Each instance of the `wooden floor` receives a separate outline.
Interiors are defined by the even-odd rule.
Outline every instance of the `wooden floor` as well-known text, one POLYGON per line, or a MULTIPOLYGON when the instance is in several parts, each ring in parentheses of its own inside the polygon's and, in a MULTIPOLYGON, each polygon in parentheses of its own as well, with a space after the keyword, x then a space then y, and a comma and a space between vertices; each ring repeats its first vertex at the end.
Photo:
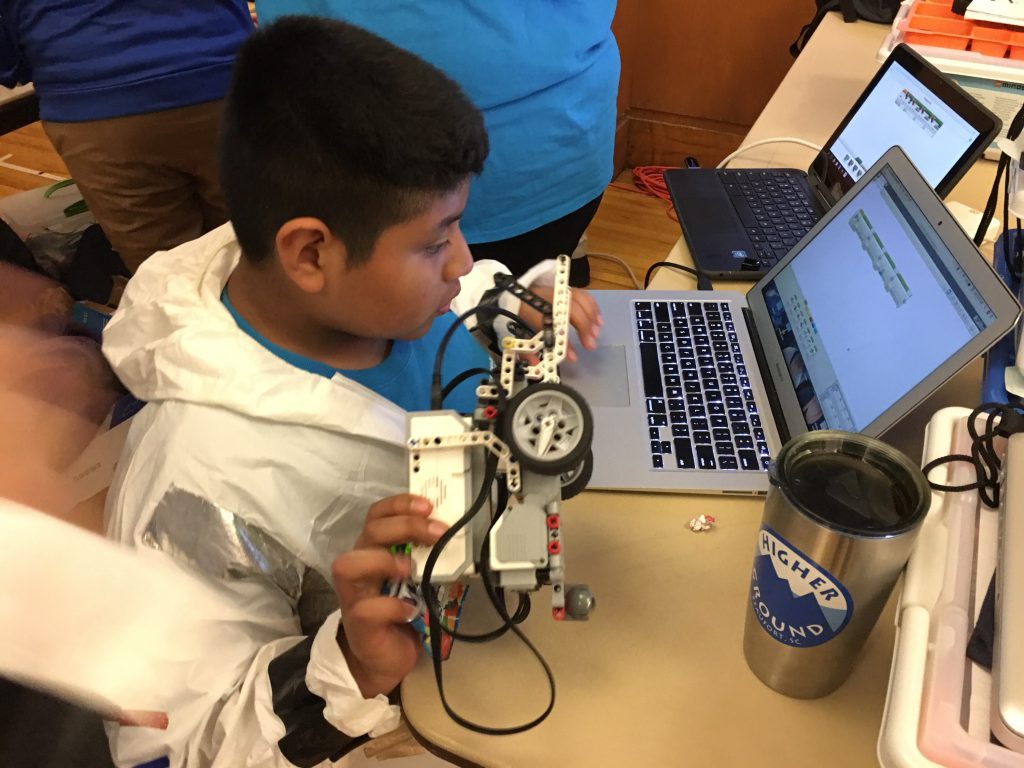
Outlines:
POLYGON ((595 256, 590 259, 592 280, 590 289, 630 289, 634 287, 628 275, 622 266, 609 260, 598 258, 597 254, 608 254, 624 260, 631 268, 642 287, 646 270, 653 263, 664 259, 681 235, 679 224, 669 216, 671 204, 667 201, 650 196, 636 189, 630 171, 625 171, 607 188, 598 211, 587 232, 587 251, 595 256))
POLYGON ((39 122, 0 136, 0 197, 29 189, 49 185, 53 180, 38 174, 46 173, 66 177, 69 173, 42 129, 39 122), (17 166, 24 170, 18 170, 10 166, 17 166))
MULTIPOLYGON (((669 217, 670 203, 639 192, 634 186, 631 173, 625 170, 607 189, 599 209, 588 231, 588 252, 609 254, 625 260, 641 283, 650 264, 665 257, 680 234, 678 224, 669 217)), ((47 185, 52 181, 39 173, 67 176, 67 171, 38 122, 0 137, 0 196, 47 185), (13 169, 12 164, 24 170, 13 169)), ((627 289, 633 287, 626 270, 617 263, 595 257, 591 259, 592 289, 627 289)))

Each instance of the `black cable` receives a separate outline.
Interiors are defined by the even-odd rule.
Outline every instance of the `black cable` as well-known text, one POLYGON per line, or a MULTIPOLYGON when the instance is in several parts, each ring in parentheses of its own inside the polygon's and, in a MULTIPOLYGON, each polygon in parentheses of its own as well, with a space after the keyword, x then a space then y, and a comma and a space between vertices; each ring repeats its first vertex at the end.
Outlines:
POLYGON ((1021 276, 1021 256, 1020 239, 1011 235, 1009 225, 1009 199, 1011 194, 1009 169, 1007 168, 1004 178, 1003 211, 1004 230, 1006 234, 1004 246, 1004 256, 1010 273, 1019 280, 1021 276))
POLYGON ((448 529, 433 546, 426 561, 421 579, 421 591, 431 622, 431 633, 435 625, 439 625, 441 630, 454 639, 470 642, 484 642, 498 638, 508 630, 508 626, 500 626, 485 633, 474 635, 458 632, 440 624, 440 608, 436 590, 432 584, 433 570, 441 553, 458 531, 464 527, 479 513, 489 494, 485 493, 493 483, 496 472, 496 458, 489 457, 485 470, 485 481, 478 496, 465 514, 448 529))
MULTIPOLYGON (((519 602, 513 615, 509 615, 502 590, 493 585, 489 564, 489 535, 504 510, 507 492, 498 514, 492 518, 481 546, 480 574, 486 593, 502 622, 496 629, 477 635, 471 635, 447 628, 441 621, 438 596, 431 583, 434 568, 441 552, 458 532, 472 521, 488 500, 497 472, 497 457, 488 454, 485 464, 485 475, 479 492, 467 511, 438 540, 431 549, 423 569, 421 592, 427 611, 431 641, 431 655, 440 698, 444 709, 452 720, 465 728, 489 735, 505 735, 518 733, 531 729, 548 717, 555 704, 555 680, 549 665, 537 649, 516 625, 529 614, 530 602, 526 593, 519 593, 519 602), (534 655, 545 671, 551 692, 549 704, 539 716, 525 724, 503 728, 495 728, 474 723, 458 715, 449 705, 444 693, 441 652, 441 635, 446 634, 455 640, 481 643, 501 637, 510 628, 534 655)), ((442 389, 441 384, 441 368, 446 348, 457 328, 470 317, 484 313, 505 316, 520 325, 526 326, 520 317, 509 311, 493 305, 478 305, 458 316, 443 336, 436 353, 431 385, 432 410, 439 409, 445 397, 459 384, 471 376, 481 373, 492 375, 491 370, 471 369, 459 374, 442 389)), ((505 391, 498 387, 499 407, 505 402, 505 391)))
MULTIPOLYGON (((498 514, 494 515, 484 535, 481 547, 479 571, 485 591, 497 613, 502 617, 502 612, 506 611, 504 589, 494 586, 490 564, 490 540, 492 531, 506 509, 508 505, 508 492, 504 483, 499 483, 499 491, 496 501, 496 507, 498 514)), ((502 625, 502 633, 514 624, 520 624, 528 615, 530 611, 530 600, 528 594, 519 591, 517 608, 509 620, 502 625)))
MULTIPOLYGON (((498 599, 504 607, 503 595, 493 586, 489 564, 489 541, 490 533, 501 514, 495 516, 489 524, 481 547, 480 575, 486 591, 493 605, 498 599)), ((442 631, 455 639, 471 643, 484 643, 498 638, 508 631, 510 623, 506 622, 493 629, 480 634, 471 634, 459 632, 442 626, 442 631)), ((439 617, 440 603, 437 597, 437 591, 432 584, 433 568, 437 558, 432 563, 428 557, 421 582, 424 601, 429 611, 431 606, 435 606, 435 612, 439 617)), ((520 592, 517 607, 511 618, 512 623, 520 623, 529 613, 529 596, 520 592)), ((472 506, 454 526, 458 530, 472 520, 482 507, 482 503, 478 506, 472 506)), ((433 545, 439 555, 456 534, 447 532, 433 545)), ((500 485, 497 509, 504 510, 507 503, 507 491, 500 485)), ((496 608, 496 612, 500 613, 500 609, 496 608)), ((494 478, 492 473, 491 484, 494 478)))
POLYGON ((1021 237, 1021 221, 1018 217, 1015 229, 1005 228, 1000 236, 1003 242, 1005 264, 1010 275, 1018 286, 1024 274, 1024 241, 1021 237))
POLYGON ((930 487, 938 491, 959 492, 977 489, 981 501, 991 508, 999 508, 1000 478, 1001 461, 994 447, 994 440, 998 437, 1004 437, 1024 431, 1024 406, 992 402, 982 404, 973 410, 968 418, 967 426, 972 442, 970 455, 956 454, 937 458, 926 464, 923 469, 926 479, 935 467, 956 461, 971 463, 975 470, 976 482, 955 486, 943 485, 929 480, 930 487), (976 423, 982 415, 986 415, 984 431, 979 434, 976 423))
POLYGON ((686 272, 697 277, 697 286, 699 290, 712 290, 713 287, 709 276, 700 269, 667 261, 659 261, 651 265, 645 274, 644 285, 645 290, 649 285, 653 274, 659 267, 667 267, 686 272))
POLYGON ((472 368, 464 371, 456 376, 444 386, 441 392, 441 404, 455 388, 469 378, 476 375, 490 376, 493 371, 483 368, 472 368))
POLYGON ((454 711, 448 703, 444 693, 441 668, 442 663, 440 645, 432 640, 431 645, 433 667, 441 701, 446 712, 452 720, 464 728, 486 735, 510 735, 524 732, 537 726, 547 718, 553 709, 556 698, 556 687, 553 673, 550 667, 538 650, 517 625, 511 624, 511 629, 527 647, 542 666, 548 680, 551 694, 548 705, 541 714, 532 720, 521 725, 506 727, 495 727, 480 725, 464 718, 454 711))
MULTIPOLYGON (((499 594, 490 581, 490 570, 486 559, 489 552, 489 533, 501 515, 495 515, 487 529, 487 535, 482 542, 480 576, 485 591, 494 605, 500 599, 504 608, 504 596, 499 594)), ((472 376, 490 376, 494 372, 481 368, 473 368, 463 372, 447 383, 441 391, 437 409, 441 406, 445 397, 449 396, 456 387, 472 376)), ((493 630, 479 635, 471 635, 452 631, 446 633, 457 639, 472 643, 480 643, 499 638, 508 631, 510 624, 506 623, 493 630)), ((523 594, 519 594, 519 603, 512 618, 515 623, 522 622, 529 612, 529 597, 523 594)), ((498 509, 504 510, 507 502, 507 493, 498 501, 498 509)), ((443 345, 447 342, 442 339, 442 346, 437 347, 439 356, 443 357, 443 345)), ((423 592, 435 596, 428 583, 423 592)), ((517 323, 522 323, 521 318, 511 314, 517 323)), ((505 310, 500 309, 497 313, 507 314, 505 310)), ((458 320, 450 331, 458 326, 458 320)), ((435 374, 437 361, 435 357, 435 374)))
POLYGON ((509 318, 518 324, 525 325, 520 317, 508 310, 495 306, 488 305, 484 306, 477 305, 458 316, 443 336, 435 356, 435 362, 431 384, 431 410, 440 410, 443 398, 441 380, 442 376, 441 367, 445 351, 450 340, 457 328, 461 326, 467 318, 483 313, 491 313, 509 318))
MULTIPOLYGON (((999 180, 1004 179, 1004 229, 1009 232, 1009 214, 1008 210, 1009 188, 1009 171, 1010 157, 1005 153, 1000 153, 994 182, 973 239, 974 243, 979 246, 984 242, 984 238, 995 213, 999 189, 999 180)), ((1019 237, 1014 239, 1014 248, 1012 258, 1009 251, 1010 241, 1007 234, 1006 260, 1012 274, 1019 277, 1024 259, 1024 245, 1019 237)), ((1012 119, 1006 133, 1007 139, 1016 140, 1024 131, 1024 105, 1016 113, 1012 119)), ((1018 218, 1018 231, 1020 228, 1020 222, 1018 218)))
POLYGON ((449 629, 441 623, 437 602, 433 598, 430 579, 440 553, 457 532, 467 525, 480 510, 488 498, 496 475, 497 457, 488 456, 483 480, 479 493, 465 514, 445 532, 431 550, 423 570, 422 586, 429 619, 431 653, 436 682, 443 707, 452 720, 463 727, 487 735, 507 735, 524 732, 534 727, 547 718, 555 705, 555 680, 549 665, 537 649, 515 624, 501 600, 493 603, 505 625, 513 631, 534 655, 543 668, 547 676, 551 693, 548 705, 540 715, 525 724, 507 727, 496 727, 484 726, 465 719, 453 710, 447 701, 444 691, 441 652, 441 634, 447 634, 456 639, 461 635, 449 629))

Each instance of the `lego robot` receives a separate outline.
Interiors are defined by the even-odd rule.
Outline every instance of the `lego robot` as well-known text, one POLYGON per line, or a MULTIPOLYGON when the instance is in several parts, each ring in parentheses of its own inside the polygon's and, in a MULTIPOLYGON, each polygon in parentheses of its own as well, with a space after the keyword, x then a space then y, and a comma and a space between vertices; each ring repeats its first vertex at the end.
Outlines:
MULTIPOLYGON (((558 368, 568 349, 570 291, 568 286, 569 258, 562 255, 557 262, 552 303, 546 301, 502 274, 495 283, 539 311, 544 319, 542 330, 525 339, 514 323, 506 323, 500 340, 501 358, 499 369, 477 387, 478 406, 470 418, 448 409, 408 414, 409 491, 426 497, 434 504, 432 516, 454 527, 484 490, 480 486, 491 474, 495 486, 483 508, 463 525, 437 554, 429 577, 432 585, 449 584, 487 569, 487 576, 505 591, 524 593, 551 585, 553 618, 586 620, 596 601, 587 586, 565 584, 564 549, 559 511, 560 503, 583 490, 591 473, 592 415, 583 397, 559 381, 558 368), (488 460, 492 471, 483 471, 488 460)), ((412 548, 415 582, 420 583, 432 548, 417 546, 412 548)))

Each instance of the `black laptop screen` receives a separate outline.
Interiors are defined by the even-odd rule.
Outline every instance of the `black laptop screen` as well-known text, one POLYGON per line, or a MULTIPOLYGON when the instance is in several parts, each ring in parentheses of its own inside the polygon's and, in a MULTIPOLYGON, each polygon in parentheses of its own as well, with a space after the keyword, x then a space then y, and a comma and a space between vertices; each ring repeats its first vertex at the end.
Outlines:
POLYGON ((932 187, 936 188, 977 140, 981 134, 950 105, 897 62, 892 62, 826 150, 828 167, 824 169, 825 185, 840 197, 892 146, 900 146, 932 187))
POLYGON ((809 429, 840 429, 860 432, 994 320, 993 312, 890 168, 885 167, 859 194, 856 201, 847 205, 761 290, 809 429))

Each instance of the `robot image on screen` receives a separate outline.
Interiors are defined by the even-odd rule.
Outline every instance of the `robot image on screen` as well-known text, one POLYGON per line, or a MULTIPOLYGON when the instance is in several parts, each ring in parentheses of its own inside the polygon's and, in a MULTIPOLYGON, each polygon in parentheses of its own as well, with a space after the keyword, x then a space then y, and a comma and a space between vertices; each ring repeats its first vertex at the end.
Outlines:
POLYGON ((501 362, 476 388, 477 406, 471 417, 442 409, 407 414, 409 492, 426 497, 433 505, 432 517, 451 526, 433 547, 413 546, 408 549, 413 561, 413 576, 410 584, 394 585, 392 593, 420 603, 428 620, 424 630, 445 709, 458 723, 484 733, 513 733, 532 727, 544 719, 552 707, 531 723, 511 728, 490 728, 473 724, 456 715, 445 702, 440 667, 453 641, 484 642, 511 631, 525 641, 553 680, 545 662, 517 627, 530 610, 530 593, 549 585, 554 620, 586 620, 596 601, 587 586, 566 583, 560 504, 585 489, 591 470, 592 415, 583 396, 559 381, 558 367, 568 350, 570 294, 568 256, 557 259, 553 297, 550 303, 506 275, 497 275, 494 283, 541 313, 544 327, 531 336, 518 316, 494 306, 479 306, 460 316, 441 342, 435 363, 432 404, 437 409, 445 394, 470 375, 480 375, 480 371, 467 371, 440 388, 441 359, 454 329, 472 315, 496 315, 501 362), (472 636, 455 630, 462 597, 468 578, 477 577, 500 622, 497 629, 472 636))

